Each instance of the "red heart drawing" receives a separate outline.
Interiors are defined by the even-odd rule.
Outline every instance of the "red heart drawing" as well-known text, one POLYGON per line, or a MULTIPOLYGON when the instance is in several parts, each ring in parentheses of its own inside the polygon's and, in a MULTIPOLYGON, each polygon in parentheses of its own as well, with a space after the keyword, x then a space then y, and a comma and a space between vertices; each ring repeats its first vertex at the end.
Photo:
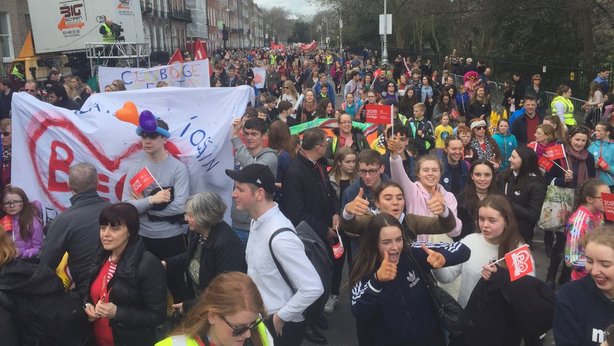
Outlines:
MULTIPOLYGON (((45 185, 42 175, 43 171, 39 165, 36 154, 37 143, 46 131, 53 127, 64 129, 72 135, 92 154, 93 158, 108 170, 114 173, 119 168, 122 161, 133 154, 141 150, 141 144, 135 137, 135 143, 130 146, 122 153, 114 159, 110 159, 102 150, 77 128, 75 124, 69 120, 64 118, 50 118, 45 113, 42 120, 34 116, 26 134, 28 143, 28 148, 30 156, 39 186, 45 194, 50 202, 59 210, 64 210, 65 208, 45 185)), ((167 142, 165 147, 171 155, 177 157, 181 154, 177 146, 171 142, 167 142)), ((95 162, 89 162, 94 164, 96 166, 95 162)))

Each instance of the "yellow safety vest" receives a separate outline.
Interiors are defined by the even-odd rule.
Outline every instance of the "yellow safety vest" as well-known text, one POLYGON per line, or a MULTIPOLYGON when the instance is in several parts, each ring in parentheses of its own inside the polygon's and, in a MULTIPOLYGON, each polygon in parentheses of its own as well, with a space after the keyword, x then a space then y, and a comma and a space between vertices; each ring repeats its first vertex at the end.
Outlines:
POLYGON ((270 54, 270 65, 275 65, 276 63, 276 56, 274 54, 270 54))
POLYGON ((16 77, 22 81, 25 81, 25 78, 23 74, 18 71, 17 66, 13 66, 15 67, 13 68, 11 74, 16 77))
POLYGON ((106 32, 107 33, 103 35, 103 42, 106 43, 114 43, 115 41, 115 36, 113 32, 106 22, 102 24, 102 25, 106 32))
POLYGON ((551 103, 551 107, 552 115, 557 115, 557 111, 555 105, 558 101, 559 102, 563 103, 565 107, 564 118, 564 124, 573 126, 578 125, 574 117, 574 107, 572 102, 568 99, 560 95, 555 97, 551 103))

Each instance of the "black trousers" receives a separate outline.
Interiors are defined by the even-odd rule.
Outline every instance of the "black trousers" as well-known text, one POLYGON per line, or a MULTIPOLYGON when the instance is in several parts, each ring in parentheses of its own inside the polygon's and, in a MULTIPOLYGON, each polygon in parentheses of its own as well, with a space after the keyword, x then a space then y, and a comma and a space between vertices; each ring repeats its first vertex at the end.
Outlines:
POLYGON ((275 346, 300 346, 304 337, 305 331, 305 321, 299 322, 285 322, 282 331, 282 335, 278 336, 274 328, 273 323, 272 316, 271 316, 264 320, 264 322, 269 332, 273 337, 275 346))
MULTIPOLYGON (((158 259, 162 260, 187 252, 186 245, 185 235, 180 235, 169 238, 155 238, 141 237, 145 244, 146 249, 157 257, 158 259)), ((168 288, 173 296, 174 302, 177 303, 182 302, 188 299, 193 298, 191 293, 186 284, 183 271, 170 272, 166 270, 168 288)))

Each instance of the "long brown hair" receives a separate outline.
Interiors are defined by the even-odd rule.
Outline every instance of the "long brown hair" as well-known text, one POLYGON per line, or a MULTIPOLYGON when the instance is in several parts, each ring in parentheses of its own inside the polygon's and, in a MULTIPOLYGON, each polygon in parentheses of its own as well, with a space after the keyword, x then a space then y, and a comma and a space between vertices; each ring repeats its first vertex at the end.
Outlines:
MULTIPOLYGON (((515 214, 510 203, 506 197, 502 195, 489 195, 480 202, 479 208, 492 208, 501 214, 505 221, 505 228, 500 239, 498 253, 498 258, 503 258, 505 254, 517 248, 520 243, 525 243, 520 233, 519 233, 515 214)), ((501 266, 505 266, 504 262, 501 266)))
POLYGON ((32 224, 34 220, 38 215, 38 211, 37 207, 30 202, 24 190, 20 188, 11 186, 7 186, 2 190, 1 201, 4 202, 5 195, 10 194, 17 194, 22 200, 22 204, 23 208, 19 214, 19 225, 20 229, 19 231, 21 239, 26 241, 31 239, 33 230, 32 224))
POLYGON ((381 230, 385 227, 390 226, 399 228, 401 234, 403 238, 403 244, 407 244, 405 233, 398 219, 389 214, 381 213, 373 217, 369 222, 364 234, 361 237, 360 248, 358 255, 355 259, 350 275, 349 284, 350 287, 354 285, 367 275, 377 270, 376 265, 382 260, 379 254, 378 247, 381 230))
MULTIPOLYGON (((172 335, 187 335, 191 337, 204 336, 208 333, 210 327, 209 318, 209 314, 216 314, 222 316, 232 315, 246 310, 260 314, 263 319, 267 315, 262 298, 255 284, 250 277, 243 273, 239 272, 227 272, 218 275, 212 280, 206 290, 199 298, 196 304, 189 312, 184 322, 170 333, 172 335)), ((252 342, 257 345, 260 345, 257 331, 252 328, 252 342)))
MULTIPOLYGON (((354 151, 351 147, 340 147, 336 152, 334 156, 333 161, 331 173, 338 184, 341 176, 341 166, 344 159, 345 161, 346 156, 351 155, 356 155, 354 151)), ((356 180, 357 176, 357 171, 356 167, 358 164, 356 163, 355 169, 350 175, 350 184, 356 180)))
POLYGON ((296 157, 296 146, 293 141, 291 137, 289 128, 287 124, 281 120, 277 120, 270 125, 268 134, 269 140, 269 147, 272 149, 277 150, 280 155, 282 150, 287 152, 293 159, 296 157))
POLYGON ((4 230, 0 226, 0 268, 2 268, 9 262, 16 257, 17 253, 16 247, 13 241, 4 230))

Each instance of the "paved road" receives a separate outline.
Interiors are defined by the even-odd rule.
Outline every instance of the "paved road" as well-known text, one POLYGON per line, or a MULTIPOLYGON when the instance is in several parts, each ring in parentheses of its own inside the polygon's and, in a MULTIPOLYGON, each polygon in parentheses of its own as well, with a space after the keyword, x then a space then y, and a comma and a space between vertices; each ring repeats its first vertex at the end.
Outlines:
MULTIPOLYGON (((329 329, 322 332, 328 338, 328 345, 337 346, 353 346, 358 345, 356 334, 355 321, 350 309, 350 293, 348 288, 343 289, 343 285, 347 283, 347 265, 344 271, 344 280, 342 283, 342 290, 340 303, 336 310, 331 314, 325 314, 329 324, 329 329)), ((534 241, 533 253, 536 265, 536 269, 538 278, 545 280, 549 259, 545 254, 543 243, 543 231, 537 231, 534 241)), ((548 346, 555 345, 550 331, 544 340, 543 345, 548 346)), ((305 341, 303 345, 314 346, 316 345, 305 341)))

